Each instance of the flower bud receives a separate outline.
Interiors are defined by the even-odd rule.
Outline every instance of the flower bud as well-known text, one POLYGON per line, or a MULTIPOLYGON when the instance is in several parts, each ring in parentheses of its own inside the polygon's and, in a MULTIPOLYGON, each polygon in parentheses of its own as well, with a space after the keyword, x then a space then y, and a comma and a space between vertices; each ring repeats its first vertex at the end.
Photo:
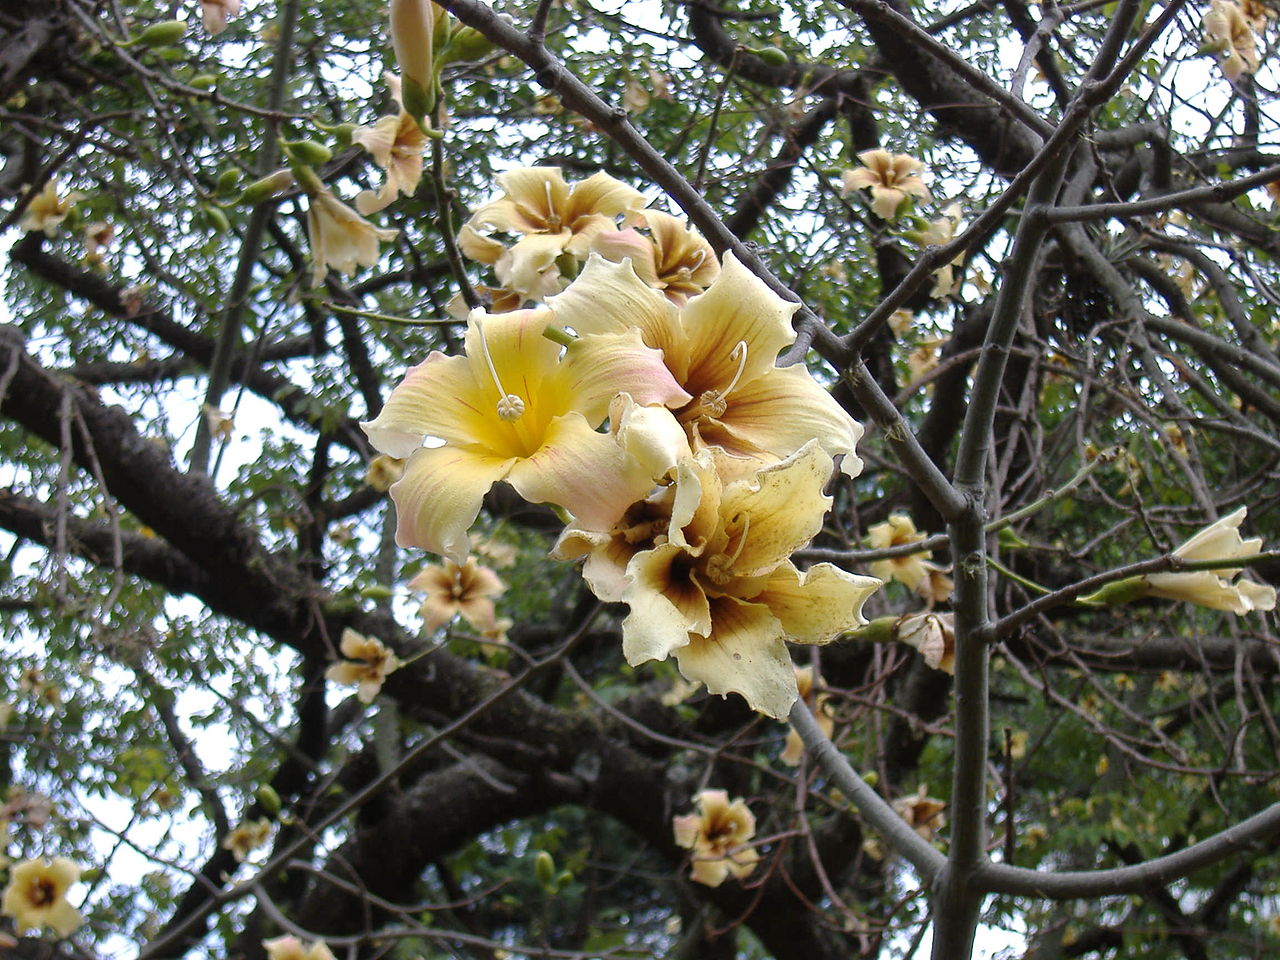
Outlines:
POLYGON ((215 74, 209 73, 205 73, 194 76, 188 81, 188 85, 199 90, 207 90, 212 88, 217 84, 219 77, 215 74))
POLYGON ((241 175, 240 171, 235 168, 229 168, 222 171, 219 175, 215 183, 214 193, 220 195, 230 193, 239 182, 241 175))
POLYGON ((785 52, 775 46, 761 48, 752 48, 748 50, 755 55, 765 63, 771 66, 784 66, 789 63, 789 59, 785 52))
POLYGON ((224 233, 230 229, 230 222, 225 213, 218 206, 211 204, 201 204, 200 211, 206 223, 216 233, 224 233))
POLYGON ((536 855, 534 864, 535 876, 539 884, 546 889, 552 889, 555 879, 555 863, 551 853, 541 849, 536 855))
POLYGON ((183 38, 187 30, 187 25, 185 21, 172 20, 154 24, 147 28, 140 34, 129 41, 127 45, 131 46, 156 47, 174 44, 183 38))
POLYGON ((247 204, 257 204, 269 199, 289 189, 295 182, 294 174, 289 169, 281 169, 249 185, 240 196, 240 202, 247 204))
POLYGON ((299 140, 295 141, 283 141, 282 145, 290 159, 300 163, 311 165, 319 165, 328 162, 332 157, 332 151, 325 145, 313 140, 299 140))
POLYGON ((282 801, 277 791, 270 784, 263 784, 257 789, 255 796, 258 803, 265 813, 273 817, 279 814, 282 807, 282 801))
POLYGON ((474 61, 479 60, 493 52, 496 48, 495 44, 477 30, 468 26, 461 26, 450 35, 447 47, 441 52, 440 59, 441 63, 461 61, 474 61))
POLYGON ((434 57, 434 33, 445 12, 429 0, 390 0, 390 23, 393 46, 402 81, 402 99, 405 109, 419 121, 428 114, 434 105, 435 70, 434 57))

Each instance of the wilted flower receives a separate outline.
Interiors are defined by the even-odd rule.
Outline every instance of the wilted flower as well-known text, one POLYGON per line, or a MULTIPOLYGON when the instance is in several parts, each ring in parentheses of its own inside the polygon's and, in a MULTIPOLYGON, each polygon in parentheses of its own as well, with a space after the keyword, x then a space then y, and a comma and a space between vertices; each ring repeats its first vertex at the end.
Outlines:
POLYGON ((398 234, 397 230, 376 227, 351 208, 337 199, 330 190, 324 189, 311 194, 307 214, 307 221, 313 261, 312 284, 318 286, 323 282, 330 266, 344 275, 354 273, 357 265, 372 266, 377 262, 379 255, 379 242, 393 240, 398 234))
MULTIPOLYGON (((803 741, 797 731, 789 729, 782 753, 779 758, 782 763, 791 766, 797 766, 801 761, 804 751, 803 741)), ((819 727, 828 738, 832 736, 834 729, 834 721, 827 711, 826 705, 830 698, 830 694, 819 694, 813 702, 815 719, 819 727)), ((795 668, 799 699, 808 702, 813 692, 815 675, 813 666, 807 666, 802 668, 795 668)))
POLYGON ((581 260, 586 258, 596 235, 616 228, 616 217, 631 218, 645 206, 646 200, 637 190, 601 172, 572 185, 565 183, 559 167, 531 167, 512 170, 497 176, 505 195, 478 208, 460 233, 459 244, 464 254, 475 261, 492 264, 501 284, 529 299, 541 299, 561 289, 560 270, 555 261, 564 253, 581 260), (491 233, 517 234, 521 237, 510 248, 487 236, 491 233))
POLYGON ((796 680, 785 641, 822 644, 863 624, 861 605, 880 583, 822 563, 800 572, 787 557, 817 533, 831 501, 821 492, 832 471, 830 456, 813 440, 787 460, 725 483, 724 475, 741 471, 741 466, 725 468, 724 455, 709 449, 679 462, 670 519, 664 536, 654 538, 654 545, 633 555, 625 568, 628 581, 621 598, 631 609, 623 624, 623 653, 630 664, 674 656, 687 679, 701 681, 712 694, 740 693, 753 709, 782 720, 797 697, 796 680))
POLYGON ((330 666, 326 672, 326 677, 338 684, 358 687, 357 695, 360 701, 366 704, 372 703, 382 687, 385 677, 402 665, 400 660, 378 639, 364 636, 349 628, 345 628, 341 636, 340 651, 347 660, 330 666))
POLYGON ((468 325, 465 356, 449 357, 435 351, 405 375, 375 420, 361 424, 376 449, 407 460, 405 475, 391 490, 398 512, 397 542, 403 546, 418 546, 462 563, 469 552, 467 532, 492 484, 505 479, 529 502, 555 502, 592 526, 608 528, 631 501, 653 486, 650 477, 632 478, 625 472, 625 454, 613 439, 594 430, 605 418, 611 398, 622 389, 644 403, 680 403, 689 396, 671 378, 657 352, 644 346, 636 332, 581 337, 565 350, 541 334, 552 317, 547 310, 523 310, 494 316, 476 310, 468 325), (442 446, 422 447, 426 436, 445 440, 442 446))
MULTIPOLYGON (((1232 583, 1231 578, 1242 571, 1238 568, 1187 572, 1147 574, 1144 578, 1148 586, 1147 595, 1176 600, 1183 600, 1214 609, 1227 610, 1240 615, 1255 610, 1273 610, 1276 605, 1276 592, 1274 587, 1241 578, 1232 583)), ((1239 528, 1247 514, 1247 507, 1242 507, 1197 533, 1174 551, 1174 555, 1187 560, 1246 559, 1257 555, 1261 550, 1262 538, 1241 539, 1239 528)))
POLYGON ((731 874, 738 879, 745 878, 754 870, 759 860, 759 852, 744 845, 755 835, 755 817, 741 798, 730 803, 727 792, 722 790, 703 790, 695 797, 698 813, 673 818, 675 844, 693 851, 692 880, 711 887, 717 887, 731 874))
POLYGON ((1256 37, 1241 7, 1232 0, 1212 0, 1209 12, 1204 15, 1203 24, 1206 44, 1217 54, 1221 68, 1229 80, 1236 83, 1242 74, 1255 72, 1260 61, 1256 46, 1256 37))
POLYGON ((953 614, 927 612, 900 618, 895 625, 895 636, 897 640, 915 648, 929 667, 954 675, 955 669, 955 639, 953 614))
POLYGON ((576 281, 549 302, 557 325, 575 329, 579 334, 637 329, 647 345, 663 351, 662 361, 691 398, 682 406, 672 408, 688 433, 694 449, 715 446, 736 457, 778 461, 798 451, 809 439, 817 439, 830 456, 843 455, 842 471, 855 477, 863 465, 853 452, 863 430, 813 378, 803 364, 777 368, 777 354, 796 339, 789 322, 798 305, 781 299, 730 254, 714 284, 679 310, 641 280, 632 268, 593 255, 576 281))
MULTIPOLYGON (((905 584, 909 589, 916 590, 927 574, 925 562, 931 555, 931 551, 926 551, 874 561, 870 566, 872 575, 883 580, 896 579, 905 584)), ((902 546, 925 539, 925 534, 917 532, 912 519, 905 514, 893 514, 885 522, 873 525, 867 530, 871 549, 883 549, 902 546)))
POLYGON ((221 844, 222 848, 231 851, 238 863, 244 862, 253 851, 265 845, 269 838, 271 830, 271 822, 264 818, 251 821, 244 821, 231 830, 223 839, 221 844))
POLYGON ((83 917, 65 900, 68 889, 79 880, 81 869, 69 859, 59 857, 49 861, 34 859, 21 862, 11 868, 9 881, 0 900, 0 914, 14 918, 15 932, 21 934, 26 931, 52 928, 60 937, 67 937, 83 923, 83 917))
POLYGON ((913 382, 920 380, 937 367, 940 360, 938 347, 946 342, 946 338, 931 338, 922 340, 908 355, 907 360, 908 369, 913 382))
POLYGON ((947 805, 944 801, 927 796, 927 784, 921 784, 916 793, 898 798, 891 803, 893 808, 924 840, 931 841, 936 831, 945 826, 945 818, 942 812, 947 805))
POLYGON ((294 936, 283 936, 270 940, 264 941, 263 945, 267 954, 268 960, 336 960, 324 941, 314 941, 310 947, 304 947, 303 943, 294 936))
POLYGON ((638 216, 651 232, 647 238, 634 229, 601 233, 593 240, 592 251, 615 263, 629 257, 637 276, 648 285, 659 290, 676 306, 683 306, 690 297, 702 293, 720 274, 720 264, 712 248, 702 235, 675 217, 660 211, 647 210, 638 216))
POLYGON ((60 185, 56 180, 50 179, 39 194, 33 197, 23 214, 20 225, 24 231, 43 231, 49 238, 54 236, 58 226, 65 220, 74 204, 85 196, 77 191, 71 191, 64 197, 60 196, 60 185))
POLYGON ((917 174, 924 168, 924 163, 905 154, 891 154, 881 148, 859 152, 858 157, 864 167, 843 172, 842 194, 847 194, 855 190, 870 187, 872 195, 872 211, 881 219, 892 220, 903 201, 910 195, 927 201, 931 196, 929 189, 917 174))
POLYGON ((433 631, 459 614, 474 628, 479 631, 494 628, 496 621, 494 599, 505 591, 505 585, 491 569, 477 564, 474 558, 468 557, 461 566, 448 558, 441 564, 431 564, 424 567, 408 584, 409 589, 424 592, 428 595, 420 608, 426 631, 433 631))
POLYGON ((218 35, 226 29, 228 19, 238 15, 241 10, 241 0, 200 0, 200 4, 203 26, 210 35, 218 35))
MULTIPOLYGON (((381 117, 372 126, 358 126, 352 131, 351 141, 365 148, 372 155, 375 162, 385 173, 383 185, 376 194, 371 191, 363 191, 356 196, 355 205, 360 214, 367 215, 384 209, 400 195, 411 196, 416 190, 423 172, 423 156, 428 139, 416 120, 402 107, 398 114, 381 117)), ((396 103, 401 104, 401 81, 389 73, 386 78, 396 103)))

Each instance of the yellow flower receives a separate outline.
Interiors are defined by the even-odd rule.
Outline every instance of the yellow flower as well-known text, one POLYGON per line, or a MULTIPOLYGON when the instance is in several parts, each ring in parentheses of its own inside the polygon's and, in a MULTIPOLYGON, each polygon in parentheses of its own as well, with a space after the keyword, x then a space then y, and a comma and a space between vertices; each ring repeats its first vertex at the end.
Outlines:
POLYGON ((442 564, 431 564, 424 567, 408 584, 409 589, 425 592, 427 596, 420 609, 426 631, 433 631, 459 614, 477 631, 493 629, 496 623, 496 613, 493 600, 505 591, 505 585, 491 569, 478 565, 474 558, 469 557, 462 566, 447 558, 442 564))
POLYGON ((391 486, 403 476, 405 467, 404 460, 383 454, 375 457, 371 460, 366 471, 365 480, 366 484, 379 492, 387 492, 391 486))
POLYGON ((67 937, 83 923, 83 917, 65 900, 68 889, 79 880, 80 868, 69 859, 59 857, 52 860, 26 860, 11 867, 9 882, 0 901, 0 914, 14 918, 15 933, 21 934, 26 931, 52 928, 60 937, 67 937))
MULTIPOLYGON (((358 126, 352 131, 351 140, 366 149, 386 175, 382 186, 377 193, 365 190, 356 196, 355 206, 360 214, 367 215, 384 209, 400 195, 412 196, 416 190, 423 172, 423 156, 428 138, 414 118, 402 106, 399 114, 381 117, 372 126, 358 126)), ((393 75, 387 75, 387 80, 397 104, 401 103, 401 82, 393 75)))
POLYGON ((593 242, 592 251, 613 262, 620 263, 628 256, 638 277, 648 285, 661 291, 665 297, 678 307, 705 290, 719 276, 720 264, 711 246, 698 232, 675 217, 659 211, 647 210, 639 218, 651 231, 647 238, 633 229, 600 233, 593 242))
POLYGON ((114 234, 114 227, 109 222, 95 221, 85 226, 83 234, 85 249, 85 262, 91 266, 102 266, 105 261, 105 250, 113 240, 114 234))
MULTIPOLYGON (((906 232, 907 237, 922 246, 936 245, 943 246, 952 241, 961 224, 962 209, 959 204, 952 202, 942 209, 942 216, 931 221, 922 230, 906 232)), ((953 267, 963 262, 964 253, 962 252, 934 272, 934 285, 929 296, 939 300, 950 296, 958 290, 959 284, 954 277, 953 267)))
POLYGON ((336 683, 348 686, 358 686, 357 696, 362 703, 370 704, 380 691, 386 676, 400 667, 402 662, 378 639, 364 636, 349 628, 344 628, 340 644, 340 651, 347 660, 330 666, 326 672, 326 677, 336 683))
POLYGON ((565 253, 579 260, 586 258, 596 235, 616 228, 616 217, 623 216, 629 220, 645 206, 646 200, 637 190, 601 172, 572 185, 565 183, 559 167, 528 167, 509 171, 496 178, 504 191, 503 196, 477 209, 459 235, 460 248, 469 258, 494 265, 500 284, 530 299, 540 299, 561 289, 560 272, 555 260, 565 253), (510 249, 487 236, 492 232, 522 235, 510 249))
POLYGON ((754 870, 759 860, 758 850, 744 845, 754 836, 756 824, 754 816, 741 798, 730 803, 727 792, 722 790, 703 790, 695 797, 698 813, 673 818, 675 844, 693 851, 692 880, 711 887, 718 887, 730 874, 742 880, 754 870))
POLYGON ((303 943, 294 936, 283 936, 270 940, 264 941, 263 945, 267 954, 268 960, 336 960, 324 941, 314 941, 310 947, 304 947, 303 943))
MULTIPOLYGON (((1230 611, 1240 615, 1254 610, 1267 611, 1276 607, 1276 592, 1274 587, 1241 578, 1232 583, 1230 579, 1240 572, 1240 568, 1188 572, 1147 574, 1144 578, 1147 586, 1146 595, 1186 601, 1214 609, 1230 611)), ((1245 559, 1255 556, 1261 551, 1261 538, 1242 539, 1238 530, 1247 514, 1247 507, 1242 507, 1197 533, 1174 551, 1174 555, 1188 560, 1245 559)))
POLYGON ((892 804, 893 809, 924 839, 931 841, 935 832, 945 826, 945 818, 942 812, 947 804, 943 801, 927 796, 927 784, 921 784, 915 794, 907 795, 894 800, 892 804))
POLYGON ((330 190, 324 189, 311 194, 307 214, 307 221, 313 261, 312 284, 318 287, 323 281, 330 266, 344 274, 354 274, 357 265, 372 266, 377 262, 379 255, 379 242, 393 240, 398 235, 398 230, 378 228, 363 218, 354 210, 337 199, 330 190))
POLYGON ((917 593, 925 601, 929 608, 940 602, 944 602, 949 599, 954 590, 954 582, 947 574, 950 568, 943 568, 925 561, 923 565, 925 573, 915 589, 917 593))
POLYGON ((1232 0, 1212 0, 1209 12, 1205 14, 1203 21, 1206 44, 1216 52, 1222 72, 1233 82, 1237 82, 1242 74, 1255 72, 1260 61, 1256 46, 1256 38, 1242 8, 1232 0))
POLYGON ((228 19, 238 15, 241 9, 241 0, 200 0, 200 4, 203 26, 210 35, 217 35, 226 30, 228 19))
POLYGON ((946 343, 946 338, 931 338, 922 340, 907 356, 907 365, 913 382, 919 381, 938 366, 940 359, 938 351, 939 346, 946 343))
POLYGON ((642 281, 632 267, 593 256, 573 284, 549 302, 557 325, 572 328, 579 334, 638 329, 646 345, 662 350, 664 363, 691 398, 674 412, 687 431, 695 450, 714 445, 735 456, 776 462, 793 454, 811 439, 817 439, 830 456, 843 455, 842 469, 850 478, 860 472, 862 464, 853 451, 863 430, 815 380, 803 365, 776 367, 777 354, 796 339, 789 322, 798 305, 781 299, 730 254, 714 283, 680 310, 642 281))
POLYGON ((42 191, 31 200, 23 214, 20 225, 24 231, 43 231, 49 238, 54 236, 58 226, 65 220, 74 204, 85 195, 73 190, 64 197, 60 196, 60 186, 56 180, 50 179, 45 185, 42 191))
POLYGON ((264 846, 269 838, 271 830, 271 822, 265 818, 252 821, 245 821, 233 828, 223 839, 221 844, 222 848, 231 851, 238 863, 244 862, 252 851, 264 846))
MULTIPOLYGON (((782 753, 779 758, 782 763, 791 766, 797 766, 801 761, 804 751, 803 741, 797 731, 789 729, 782 753)), ((827 711, 826 705, 830 698, 830 694, 819 694, 813 702, 815 718, 819 727, 827 737, 831 738, 834 731, 834 721, 827 711)), ((795 668, 799 699, 809 702, 814 686, 814 669, 811 665, 803 668, 795 668)))
POLYGON ((872 212, 885 221, 895 219, 899 207, 909 195, 928 201, 931 197, 930 191, 918 174, 924 167, 924 163, 905 154, 892 154, 882 149, 874 149, 860 152, 858 156, 864 167, 846 171, 842 175, 843 182, 842 193, 846 195, 855 190, 870 187, 872 195, 872 212))
POLYGON ((952 614, 927 612, 901 618, 895 625, 895 639, 915 648, 929 667, 954 675, 955 669, 955 648, 954 619, 952 614))
POLYGON ((450 357, 436 351, 407 373, 375 420, 362 424, 375 449, 407 460, 404 477, 390 489, 398 511, 397 543, 440 553, 461 564, 469 552, 468 529, 478 514, 484 495, 495 482, 506 479, 527 501, 556 503, 595 528, 609 528, 624 508, 653 486, 649 477, 633 478, 624 470, 626 454, 609 435, 595 433, 617 391, 628 391, 643 403, 681 403, 688 398, 665 369, 658 353, 644 346, 635 332, 579 338, 565 350, 541 334, 552 317, 547 310, 523 310, 494 316, 473 311, 466 336, 466 356, 450 357), (427 437, 445 441, 442 446, 422 447, 427 437))
POLYGON ((631 665, 674 655, 684 677, 704 683, 711 694, 739 693, 753 709, 782 720, 799 695, 786 641, 821 645, 863 624, 861 604, 880 585, 878 580, 855 576, 826 563, 800 571, 787 558, 817 533, 831 501, 821 493, 832 471, 831 458, 812 440, 792 457, 747 476, 725 481, 743 468, 725 464, 725 456, 707 449, 678 463, 670 518, 664 534, 653 531, 652 546, 634 554, 626 566, 627 584, 620 597, 631 609, 623 624, 623 652, 631 665))
MULTIPOLYGON (((903 583, 911 590, 916 590, 928 573, 925 562, 931 555, 931 551, 926 551, 872 562, 870 566, 872 575, 883 580, 896 579, 903 583)), ((867 530, 871 549, 883 549, 905 545, 925 539, 925 534, 918 533, 910 517, 902 514, 893 514, 883 523, 873 525, 867 530)))

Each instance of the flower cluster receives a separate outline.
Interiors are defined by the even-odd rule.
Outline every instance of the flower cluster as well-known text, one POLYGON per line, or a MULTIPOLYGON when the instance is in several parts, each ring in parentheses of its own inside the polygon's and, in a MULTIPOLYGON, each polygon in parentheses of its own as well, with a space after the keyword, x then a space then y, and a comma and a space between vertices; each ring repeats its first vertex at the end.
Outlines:
POLYGON ((704 239, 673 217, 643 208, 641 193, 602 174, 568 185, 556 168, 509 171, 500 178, 505 194, 477 210, 459 238, 464 251, 493 267, 500 283, 546 305, 498 313, 478 308, 468 315, 463 356, 433 353, 409 372, 365 430, 377 451, 405 461, 403 477, 390 490, 398 512, 397 542, 442 554, 454 565, 430 569, 418 586, 438 598, 423 612, 433 625, 461 611, 479 630, 490 623, 498 578, 468 563, 469 530, 491 485, 504 480, 529 502, 554 504, 570 519, 554 551, 561 560, 582 560, 584 577, 598 598, 630 607, 623 624, 623 652, 631 664, 674 656, 683 674, 717 694, 739 693, 756 710, 782 719, 796 699, 798 688, 785 642, 824 643, 863 624, 860 607, 879 582, 823 563, 801 571, 789 557, 818 533, 831 501, 823 492, 838 459, 849 477, 862 468, 854 450, 862 430, 802 366, 777 367, 776 358, 796 337, 789 322, 797 306, 781 299, 731 255, 719 262, 704 239), (618 216, 637 225, 617 230, 618 216))

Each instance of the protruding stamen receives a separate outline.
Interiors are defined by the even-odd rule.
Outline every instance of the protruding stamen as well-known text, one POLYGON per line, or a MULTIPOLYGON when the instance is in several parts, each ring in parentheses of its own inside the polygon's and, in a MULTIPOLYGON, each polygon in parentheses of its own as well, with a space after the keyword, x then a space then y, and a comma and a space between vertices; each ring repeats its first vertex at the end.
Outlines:
POLYGON ((729 385, 720 392, 720 397, 725 400, 739 382, 744 372, 747 360, 748 348, 745 340, 739 340, 730 354, 730 359, 734 359, 737 354, 739 363, 736 372, 729 385))
POLYGON ((556 209, 552 193, 552 185, 549 179, 544 184, 547 202, 547 214, 546 218, 548 226, 552 229, 558 229, 561 225, 561 219, 556 209))
POLYGON ((706 251, 702 248, 698 248, 693 251, 689 258, 691 265, 688 269, 695 270, 701 266, 706 257, 706 251))
POLYGON ((723 585, 732 579, 732 569, 738 560, 745 547, 746 540, 749 533, 750 515, 744 517, 742 531, 737 544, 732 554, 717 554, 708 559, 706 573, 713 582, 723 585))
POLYGON ((496 410, 498 417, 505 422, 516 422, 523 416, 525 409, 525 402, 517 395, 508 393, 502 385, 488 347, 481 322, 477 317, 475 324, 481 347, 481 351, 499 395, 496 410))

